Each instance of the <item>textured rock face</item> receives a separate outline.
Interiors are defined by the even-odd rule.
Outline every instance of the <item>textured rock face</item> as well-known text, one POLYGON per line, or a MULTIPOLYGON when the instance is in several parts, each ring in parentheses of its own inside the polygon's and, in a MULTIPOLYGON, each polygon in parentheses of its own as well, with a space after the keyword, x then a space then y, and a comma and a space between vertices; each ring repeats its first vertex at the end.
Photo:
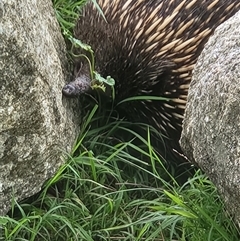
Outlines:
POLYGON ((64 41, 61 35, 60 30, 53 11, 51 1, 45 0, 1 0, 0 5, 0 101, 0 215, 4 215, 9 208, 13 195, 18 201, 39 191, 44 181, 53 175, 56 170, 63 162, 62 155, 64 151, 70 151, 79 128, 79 116, 74 116, 72 108, 78 103, 62 99, 61 88, 67 80, 66 65, 66 53, 64 41))
POLYGON ((225 201, 228 209, 233 216, 240 227, 240 135, 240 45, 240 11, 235 16, 220 26, 215 33, 210 39, 199 59, 195 68, 189 92, 188 102, 186 110, 181 141, 181 145, 186 154, 190 159, 195 161, 208 175, 215 184, 225 201))

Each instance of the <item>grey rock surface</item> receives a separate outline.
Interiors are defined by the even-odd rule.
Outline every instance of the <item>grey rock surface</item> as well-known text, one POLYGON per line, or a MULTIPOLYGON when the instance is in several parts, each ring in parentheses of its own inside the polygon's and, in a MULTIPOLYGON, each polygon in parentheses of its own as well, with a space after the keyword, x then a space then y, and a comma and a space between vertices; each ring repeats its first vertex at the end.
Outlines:
POLYGON ((193 79, 190 86, 187 106, 186 109, 182 135, 180 142, 185 153, 191 160, 196 162, 208 175, 213 182, 217 187, 224 200, 229 211, 235 219, 240 228, 240 127, 240 45, 240 11, 237 14, 219 27, 206 45, 204 50, 199 58, 194 70, 193 79))
POLYGON ((78 103, 64 99, 61 92, 62 86, 68 81, 67 64, 65 44, 52 7, 52 2, 47 0, 0 0, 0 7, 0 215, 4 215, 9 208, 13 197, 18 201, 34 194, 39 191, 44 181, 52 176, 64 161, 63 153, 70 152, 79 130, 80 112, 75 110, 78 103))

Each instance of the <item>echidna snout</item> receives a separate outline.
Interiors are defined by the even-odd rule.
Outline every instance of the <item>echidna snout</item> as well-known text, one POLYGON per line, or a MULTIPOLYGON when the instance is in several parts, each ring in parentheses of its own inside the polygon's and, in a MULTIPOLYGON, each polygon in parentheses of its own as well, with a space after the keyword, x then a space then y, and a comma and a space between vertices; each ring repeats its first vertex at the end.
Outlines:
POLYGON ((69 97, 73 98, 85 93, 86 93, 91 89, 90 78, 86 78, 88 77, 82 75, 82 76, 77 77, 75 80, 65 85, 62 90, 63 95, 67 96, 65 97, 69 97))

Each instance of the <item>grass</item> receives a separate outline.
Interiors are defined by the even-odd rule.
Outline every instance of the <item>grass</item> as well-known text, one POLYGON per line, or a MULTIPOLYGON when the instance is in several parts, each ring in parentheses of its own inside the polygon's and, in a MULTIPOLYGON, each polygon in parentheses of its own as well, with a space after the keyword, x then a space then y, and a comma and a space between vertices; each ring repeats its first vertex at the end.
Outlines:
MULTIPOLYGON (((110 121, 101 115, 100 107, 96 105, 85 115, 78 141, 70 155, 66 154, 66 164, 61 167, 54 177, 46 182, 41 192, 30 198, 19 203, 13 198, 12 207, 7 216, 0 217, 0 240, 10 241, 15 240, 38 241, 79 241, 83 240, 92 241, 104 240, 165 241, 234 241, 239 240, 239 233, 231 219, 227 214, 215 187, 201 171, 197 171, 195 175, 182 185, 178 184, 168 172, 150 144, 150 134, 146 140, 127 127, 129 123, 119 120, 110 121), (115 134, 119 132, 129 134, 134 137, 124 141, 119 140, 115 134)), ((76 14, 81 4, 76 1, 54 0, 55 10, 63 32, 71 32, 76 14)))
POLYGON ((149 152, 139 150, 141 158, 137 159, 129 150, 133 148, 138 150, 133 141, 117 143, 113 146, 113 142, 109 135, 109 129, 113 132, 120 127, 119 123, 108 123, 102 128, 90 127, 102 119, 95 106, 87 116, 82 127, 82 132, 76 145, 74 157, 70 156, 67 162, 52 179, 47 182, 41 192, 33 198, 19 204, 13 200, 13 208, 6 217, 1 217, 3 240, 110 240, 189 240, 193 241, 218 240, 229 240, 234 241, 239 239, 239 234, 232 221, 226 214, 222 203, 213 184, 199 171, 183 185, 178 185, 176 181, 167 182, 160 174, 167 176, 163 169, 158 165, 160 161, 155 154, 153 149, 149 146, 149 152), (151 165, 145 161, 150 159, 151 165))

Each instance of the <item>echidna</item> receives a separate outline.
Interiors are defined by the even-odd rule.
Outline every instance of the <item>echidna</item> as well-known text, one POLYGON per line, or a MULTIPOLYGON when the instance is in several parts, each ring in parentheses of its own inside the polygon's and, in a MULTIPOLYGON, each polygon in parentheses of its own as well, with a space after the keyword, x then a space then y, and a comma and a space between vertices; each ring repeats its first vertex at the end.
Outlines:
MULTIPOLYGON (((134 122, 143 122, 152 126, 160 132, 164 138, 164 143, 158 143, 158 149, 163 157, 171 159, 175 150, 181 153, 179 142, 184 111, 190 82, 194 65, 206 42, 217 26, 229 18, 240 9, 240 0, 99 0, 98 3, 106 19, 92 3, 88 3, 84 9, 77 23, 75 30, 75 37, 85 43, 90 45, 95 53, 96 69, 103 77, 110 76, 115 80, 115 97, 116 104, 129 97, 140 96, 155 96, 167 98, 163 100, 143 100, 126 102, 116 108, 128 120, 134 122)), ((89 67, 84 58, 78 58, 76 62, 75 80, 66 85, 63 89, 63 94, 72 97, 88 92, 91 88, 89 67)))

